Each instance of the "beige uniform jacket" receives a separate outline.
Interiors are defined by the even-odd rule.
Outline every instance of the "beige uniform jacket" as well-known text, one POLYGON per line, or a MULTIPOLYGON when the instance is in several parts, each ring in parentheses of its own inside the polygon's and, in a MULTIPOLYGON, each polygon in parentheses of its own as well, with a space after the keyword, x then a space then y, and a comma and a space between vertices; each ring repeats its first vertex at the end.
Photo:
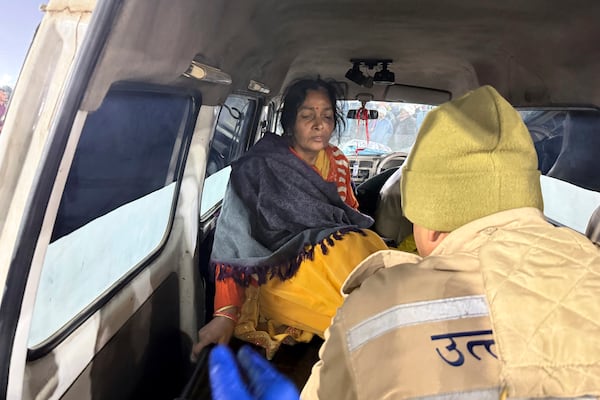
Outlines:
POLYGON ((582 235, 566 228, 556 228, 547 223, 539 211, 531 207, 499 213, 477 220, 450 233, 432 254, 425 258, 392 250, 375 253, 358 266, 348 278, 342 289, 346 298, 325 335, 326 340, 320 351, 320 360, 315 366, 302 394, 302 399, 498 399, 501 394, 521 398, 598 396, 600 392, 600 250, 582 235))

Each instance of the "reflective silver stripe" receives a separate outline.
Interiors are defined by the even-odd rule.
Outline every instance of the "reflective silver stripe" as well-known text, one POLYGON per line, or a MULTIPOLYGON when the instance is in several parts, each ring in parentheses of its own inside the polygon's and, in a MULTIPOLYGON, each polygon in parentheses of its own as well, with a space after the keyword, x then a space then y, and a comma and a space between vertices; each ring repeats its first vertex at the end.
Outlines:
MULTIPOLYGON (((417 397, 410 398, 410 400, 498 400, 501 393, 500 388, 492 388, 488 389, 484 389, 471 391, 464 391, 417 397)), ((538 400, 592 400, 596 397, 584 396, 583 397, 557 398, 553 397, 535 398, 538 400)), ((512 400, 534 400, 534 398, 519 398, 509 397, 512 400)))
POLYGON ((492 389, 486 389, 470 391, 465 391, 433 395, 418 397, 411 398, 411 400, 498 400, 500 395, 500 388, 494 388, 492 389))
POLYGON ((433 322, 466 318, 488 316, 488 308, 484 295, 478 295, 411 303, 392 307, 366 320, 351 328, 347 334, 348 347, 351 352, 370 341, 392 330, 408 326, 433 322))

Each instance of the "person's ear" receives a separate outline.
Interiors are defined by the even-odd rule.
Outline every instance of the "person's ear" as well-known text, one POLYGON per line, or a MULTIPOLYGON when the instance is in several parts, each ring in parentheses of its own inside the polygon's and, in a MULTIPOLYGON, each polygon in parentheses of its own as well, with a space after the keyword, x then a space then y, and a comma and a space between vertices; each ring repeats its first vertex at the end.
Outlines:
POLYGON ((447 232, 436 231, 425 228, 417 224, 413 224, 413 232, 415 241, 419 254, 423 257, 428 256, 443 240, 449 233, 447 232))
POLYGON ((442 232, 438 231, 428 230, 427 233, 427 238, 433 247, 434 248, 436 247, 448 236, 449 232, 442 232))

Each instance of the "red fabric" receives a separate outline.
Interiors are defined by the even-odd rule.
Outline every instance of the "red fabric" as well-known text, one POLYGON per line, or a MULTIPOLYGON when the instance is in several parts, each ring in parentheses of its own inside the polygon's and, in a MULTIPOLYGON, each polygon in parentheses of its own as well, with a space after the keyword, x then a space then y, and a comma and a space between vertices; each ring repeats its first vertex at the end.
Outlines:
MULTIPOLYGON (((236 284, 232 277, 224 280, 216 280, 215 287, 214 310, 218 310, 224 307, 232 305, 237 306, 240 312, 245 296, 244 288, 236 284)), ((215 276, 218 276, 220 269, 220 265, 216 266, 215 276)))
MULTIPOLYGON (((337 186, 339 195, 345 203, 354 209, 358 209, 358 201, 354 195, 353 188, 351 184, 351 177, 348 160, 341 150, 335 146, 329 144, 325 149, 325 150, 330 162, 329 171, 327 177, 322 176, 320 171, 314 166, 311 167, 318 173, 328 182, 335 182, 337 186)), ((290 147, 291 152, 299 158, 302 159, 294 149, 290 147)))
POLYGON ((367 146, 368 146, 370 139, 369 129, 368 122, 368 117, 369 113, 367 109, 363 106, 358 111, 359 123, 360 125, 360 121, 364 121, 365 123, 366 137, 367 146))
POLYGON ((335 182, 338 188, 338 192, 346 204, 355 209, 358 209, 358 201, 354 195, 353 188, 351 184, 351 174, 349 168, 349 163, 346 157, 336 146, 330 145, 325 149, 330 161, 329 175, 324 179, 329 182, 335 182))

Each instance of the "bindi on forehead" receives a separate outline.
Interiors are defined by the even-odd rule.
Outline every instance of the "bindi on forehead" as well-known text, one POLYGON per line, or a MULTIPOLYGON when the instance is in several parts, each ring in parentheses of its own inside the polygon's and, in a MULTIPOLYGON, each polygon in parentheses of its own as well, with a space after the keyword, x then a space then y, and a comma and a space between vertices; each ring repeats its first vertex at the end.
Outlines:
POLYGON ((299 110, 307 110, 324 111, 333 110, 333 107, 331 105, 329 101, 311 101, 307 103, 306 100, 299 108, 299 110))
POLYGON ((303 105, 301 106, 300 106, 299 110, 312 110, 317 111, 321 110, 326 111, 334 109, 329 105, 324 107, 317 105, 311 106, 303 105))

